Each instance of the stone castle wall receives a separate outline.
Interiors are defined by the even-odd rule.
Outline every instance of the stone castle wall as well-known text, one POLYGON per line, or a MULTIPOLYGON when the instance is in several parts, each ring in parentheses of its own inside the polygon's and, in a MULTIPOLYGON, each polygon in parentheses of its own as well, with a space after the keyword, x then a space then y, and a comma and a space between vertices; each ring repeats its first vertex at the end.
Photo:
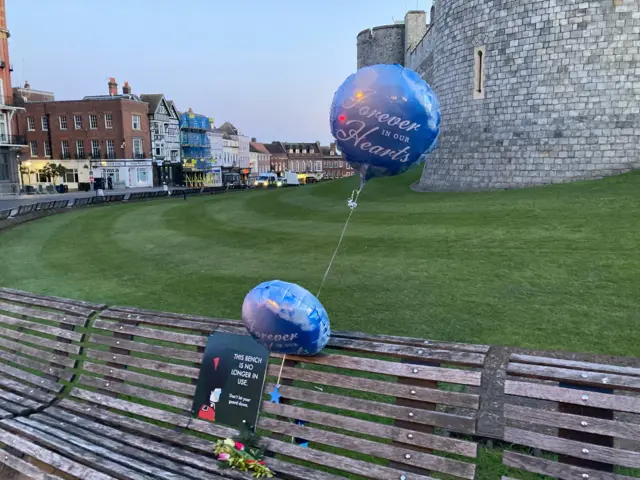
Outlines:
POLYGON ((402 24, 394 24, 392 25, 380 26, 360 32, 357 37, 357 68, 361 68, 367 66, 381 63, 388 64, 404 64, 405 50, 404 51, 405 39, 405 26, 402 24))
MULTIPOLYGON (((521 187, 603 177, 640 168, 640 4, 637 0, 435 0, 435 18, 416 49, 406 51, 405 65, 419 72, 438 94, 442 109, 442 128, 439 148, 428 156, 419 186, 423 190, 461 190, 521 187), (484 99, 474 95, 476 84, 476 47, 484 47, 484 99)), ((373 63, 374 52, 360 52, 360 43, 357 55, 373 63)))

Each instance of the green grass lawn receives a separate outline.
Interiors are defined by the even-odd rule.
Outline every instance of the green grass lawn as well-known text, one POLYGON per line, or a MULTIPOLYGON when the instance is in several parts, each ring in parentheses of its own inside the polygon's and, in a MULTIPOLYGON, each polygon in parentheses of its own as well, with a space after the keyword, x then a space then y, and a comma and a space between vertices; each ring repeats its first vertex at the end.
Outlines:
MULTIPOLYGON (((419 173, 415 170, 397 177, 371 180, 364 190, 321 297, 335 328, 424 337, 434 339, 640 356, 635 326, 640 310, 640 174, 633 174, 600 181, 522 190, 476 193, 416 193, 408 189, 419 173)), ((277 278, 298 283, 316 293, 349 211, 345 201, 359 180, 354 178, 297 188, 156 201, 86 209, 25 224, 0 235, 0 285, 38 292, 107 303, 239 319, 243 295, 261 281, 277 278)))

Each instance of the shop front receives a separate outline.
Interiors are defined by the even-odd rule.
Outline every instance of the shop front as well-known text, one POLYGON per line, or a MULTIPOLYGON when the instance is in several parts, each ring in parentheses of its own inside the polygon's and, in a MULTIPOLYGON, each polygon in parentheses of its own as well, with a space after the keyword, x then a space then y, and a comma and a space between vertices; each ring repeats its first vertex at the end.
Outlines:
POLYGON ((131 160, 93 162, 91 172, 94 183, 102 184, 103 188, 109 188, 109 184, 114 188, 132 188, 153 187, 153 170, 152 161, 150 160, 131 160))
POLYGON ((153 180, 155 186, 161 186, 164 184, 171 186, 183 185, 184 181, 184 177, 182 163, 173 163, 170 161, 161 161, 155 160, 153 167, 153 180))

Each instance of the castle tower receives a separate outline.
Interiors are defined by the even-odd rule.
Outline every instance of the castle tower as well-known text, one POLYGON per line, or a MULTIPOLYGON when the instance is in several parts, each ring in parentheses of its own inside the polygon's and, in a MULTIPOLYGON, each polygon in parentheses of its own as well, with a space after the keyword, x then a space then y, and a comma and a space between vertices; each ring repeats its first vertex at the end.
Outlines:
MULTIPOLYGON (((640 27, 640 1, 587 0, 581 3, 574 0, 554 0, 555 7, 539 0, 501 0, 497 2, 482 0, 434 0, 434 17, 423 34, 424 22, 416 12, 409 12, 403 26, 404 65, 418 72, 437 93, 443 111, 439 147, 427 157, 419 187, 424 190, 464 190, 513 188, 598 178, 640 168, 640 114, 638 110, 640 91, 637 69, 640 62, 636 33, 640 27)), ((361 47, 358 36, 358 58, 371 63, 386 62, 386 55, 376 56, 376 38, 361 47)))

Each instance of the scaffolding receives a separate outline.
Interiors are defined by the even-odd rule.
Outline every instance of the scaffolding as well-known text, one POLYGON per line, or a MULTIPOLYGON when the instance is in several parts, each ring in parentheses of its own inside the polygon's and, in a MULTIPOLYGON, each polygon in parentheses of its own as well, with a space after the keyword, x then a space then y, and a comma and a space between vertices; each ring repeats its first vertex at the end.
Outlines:
POLYGON ((198 115, 190 111, 180 114, 180 132, 182 155, 182 159, 192 159, 197 161, 211 158, 211 150, 209 140, 207 134, 210 130, 210 119, 203 115, 198 115))

